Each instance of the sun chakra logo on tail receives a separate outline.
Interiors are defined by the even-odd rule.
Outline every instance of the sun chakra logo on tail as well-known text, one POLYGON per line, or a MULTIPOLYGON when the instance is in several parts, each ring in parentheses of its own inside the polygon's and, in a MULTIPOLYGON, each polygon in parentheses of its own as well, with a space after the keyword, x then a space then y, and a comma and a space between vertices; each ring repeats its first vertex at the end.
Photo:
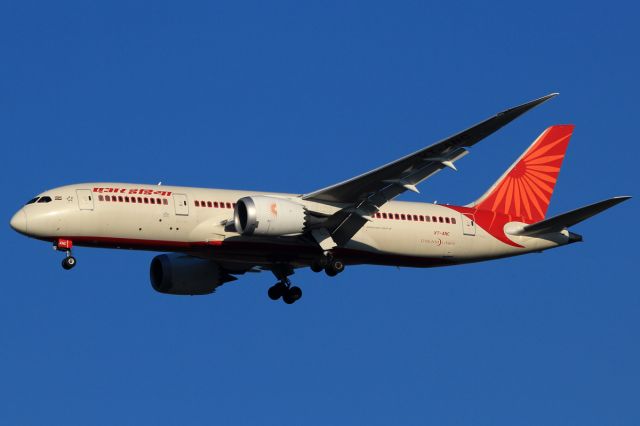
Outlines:
POLYGON ((527 223, 534 223, 544 219, 574 126, 570 125, 558 125, 546 129, 496 186, 488 196, 477 205, 478 209, 491 211, 520 218, 527 223))

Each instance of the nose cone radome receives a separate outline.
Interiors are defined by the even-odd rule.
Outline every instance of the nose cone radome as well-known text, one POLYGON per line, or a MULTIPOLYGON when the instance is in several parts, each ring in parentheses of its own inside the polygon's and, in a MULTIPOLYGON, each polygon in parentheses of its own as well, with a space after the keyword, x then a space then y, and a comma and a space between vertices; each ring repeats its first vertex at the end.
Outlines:
POLYGON ((13 216, 10 222, 10 226, 16 231, 20 233, 27 234, 27 220, 26 213, 21 209, 13 216))

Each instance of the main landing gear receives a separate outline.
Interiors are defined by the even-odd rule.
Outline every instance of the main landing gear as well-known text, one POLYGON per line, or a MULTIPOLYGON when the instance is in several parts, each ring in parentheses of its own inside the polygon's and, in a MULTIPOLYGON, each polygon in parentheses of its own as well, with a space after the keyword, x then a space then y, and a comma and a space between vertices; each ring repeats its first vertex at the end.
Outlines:
POLYGON ((53 249, 59 251, 65 251, 66 255, 62 262, 62 266, 65 270, 69 270, 76 266, 77 262, 75 258, 71 253, 72 245, 73 245, 71 240, 63 239, 59 239, 54 242, 53 249))
POLYGON ((327 275, 331 277, 335 276, 344 271, 345 267, 344 263, 340 260, 335 258, 330 253, 326 253, 323 257, 312 262, 310 267, 313 272, 320 272, 324 270, 327 275))
POLYGON ((302 291, 298 286, 293 286, 288 276, 293 274, 293 268, 286 266, 279 266, 273 269, 273 273, 279 281, 276 284, 269 288, 268 293, 269 298, 273 300, 277 300, 281 298, 287 304, 293 304, 302 297, 302 291))

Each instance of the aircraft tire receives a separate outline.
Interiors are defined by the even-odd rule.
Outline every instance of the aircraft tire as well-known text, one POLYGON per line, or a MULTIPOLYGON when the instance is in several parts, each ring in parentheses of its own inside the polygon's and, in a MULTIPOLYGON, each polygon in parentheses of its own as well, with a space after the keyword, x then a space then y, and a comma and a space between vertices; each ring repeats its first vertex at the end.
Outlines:
POLYGON ((65 270, 69 270, 73 268, 77 263, 76 259, 72 256, 67 256, 69 257, 64 258, 62 262, 62 266, 65 270))
POLYGON ((314 272, 318 273, 322 271, 324 269, 320 262, 318 261, 313 261, 310 266, 310 269, 314 272))
POLYGON ((287 290, 286 286, 281 282, 279 282, 274 285, 268 289, 268 297, 272 300, 277 300, 285 294, 286 294, 287 290))
POLYGON ((345 267, 343 262, 339 260, 335 259, 334 259, 329 262, 329 263, 325 269, 326 274, 331 277, 335 276, 343 271, 344 271, 345 267))
POLYGON ((299 287, 295 286, 294 286, 290 288, 283 294, 283 301, 287 304, 292 304, 294 303, 302 297, 302 291, 299 287))

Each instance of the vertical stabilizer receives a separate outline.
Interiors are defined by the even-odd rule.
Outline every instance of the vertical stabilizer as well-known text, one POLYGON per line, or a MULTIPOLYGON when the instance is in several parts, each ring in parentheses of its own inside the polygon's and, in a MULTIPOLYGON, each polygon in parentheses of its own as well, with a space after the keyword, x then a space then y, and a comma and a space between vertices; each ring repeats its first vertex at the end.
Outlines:
POLYGON ((574 126, 570 125, 555 125, 546 129, 521 156, 483 196, 469 206, 479 209, 510 215, 526 223, 533 223, 544 220, 574 126))

